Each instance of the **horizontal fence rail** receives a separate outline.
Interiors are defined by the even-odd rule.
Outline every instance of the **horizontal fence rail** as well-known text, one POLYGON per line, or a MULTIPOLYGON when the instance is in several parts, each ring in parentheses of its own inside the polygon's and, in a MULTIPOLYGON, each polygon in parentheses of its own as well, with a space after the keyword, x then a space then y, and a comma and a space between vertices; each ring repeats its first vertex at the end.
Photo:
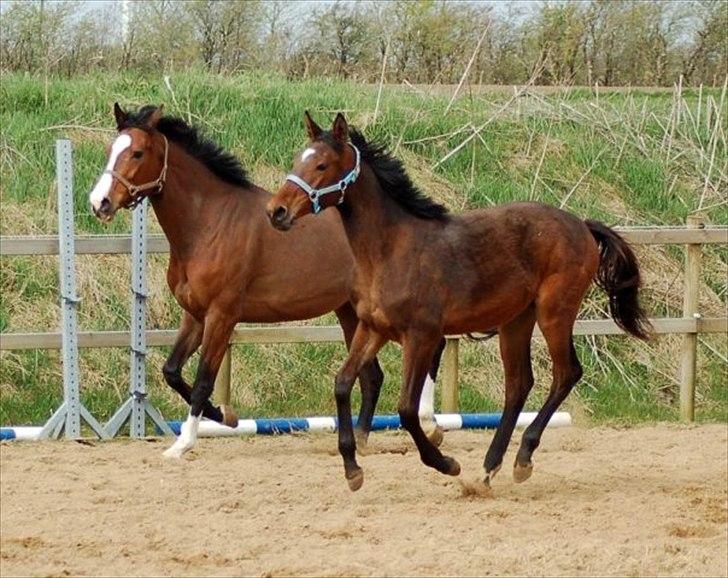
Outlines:
MULTIPOLYGON (((272 326, 254 327, 245 326, 236 328, 230 339, 231 344, 319 343, 334 342, 344 342, 344 337, 339 326, 272 326)), ((728 318, 698 318, 694 319, 672 318, 651 319, 656 334, 711 333, 728 333, 728 318)), ((61 332, 49 332, 47 333, 0 333, 0 351, 38 349, 61 349, 61 332)), ((83 348, 129 347, 130 331, 79 331, 78 336, 78 346, 83 348)), ((611 320, 577 320, 574 329, 574 335, 619 335, 625 333, 611 320)), ((146 341, 148 346, 168 346, 173 344, 178 330, 165 330, 146 330, 146 341)), ((533 335, 541 337, 537 326, 533 335)), ((454 335, 447 338, 456 339, 462 337, 454 335)))
MULTIPOLYGON (((728 227, 710 227, 693 229, 664 227, 651 229, 625 228, 615 228, 629 243, 636 245, 673 244, 721 244, 728 243, 728 227)), ((59 255, 59 243, 57 234, 45 236, 0 236, 0 256, 45 255, 59 255)), ((128 254, 131 250, 131 235, 77 235, 75 239, 75 255, 121 254, 128 254)), ((147 240, 147 253, 169 253, 169 243, 163 235, 148 235, 147 240)))

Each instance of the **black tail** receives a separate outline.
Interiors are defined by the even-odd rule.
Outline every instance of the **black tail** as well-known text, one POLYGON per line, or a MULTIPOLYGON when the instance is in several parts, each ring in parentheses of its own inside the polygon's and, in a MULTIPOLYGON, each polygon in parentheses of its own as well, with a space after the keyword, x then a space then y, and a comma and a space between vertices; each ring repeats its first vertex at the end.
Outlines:
POLYGON ((638 338, 646 340, 650 338, 652 327, 638 300, 638 294, 641 283, 639 267, 636 257, 629 245, 622 237, 613 230, 605 225, 596 221, 586 220, 586 224, 599 246, 600 254, 600 262, 596 277, 596 283, 608 294, 610 314, 619 327, 638 338))

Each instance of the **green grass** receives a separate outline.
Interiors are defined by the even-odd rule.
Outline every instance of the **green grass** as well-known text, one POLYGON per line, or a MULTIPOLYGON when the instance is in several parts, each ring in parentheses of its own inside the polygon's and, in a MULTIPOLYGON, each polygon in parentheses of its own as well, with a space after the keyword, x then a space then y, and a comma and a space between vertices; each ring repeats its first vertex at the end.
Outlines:
MULTIPOLYGON (((703 91, 699 125, 696 92, 684 91, 679 123, 670 126, 677 109, 671 93, 601 93, 598 100, 587 90, 521 96, 446 163, 436 164, 472 132, 458 128, 481 125, 512 97, 507 91, 463 96, 447 115, 448 96, 386 86, 375 121, 377 88, 333 80, 293 82, 261 74, 221 77, 189 72, 171 76, 173 95, 159 77, 128 74, 50 80, 46 99, 44 79, 7 73, 0 84, 0 231, 3 235, 55 233, 57 225, 54 182, 54 139, 70 138, 74 145, 76 224, 79 233, 126 233, 131 227, 127 212, 105 227, 87 211, 87 195, 105 163, 104 146, 113 134, 112 102, 128 107, 164 102, 167 112, 189 118, 241 159, 258 184, 275 188, 305 140, 301 114, 306 108, 325 126, 339 109, 368 135, 388 143, 404 161, 418 185, 456 210, 529 199, 561 205, 583 217, 624 225, 679 225, 702 204, 708 222, 728 224, 728 207, 721 203, 726 184, 717 169, 725 166, 726 150, 715 124, 726 124, 719 91, 703 91), (714 146, 715 160, 704 195, 704 184, 714 146)), ((564 405, 585 421, 625 423, 677 419, 676 394, 679 375, 679 337, 667 337, 647 346, 621 338, 578 338, 577 345, 586 376, 564 405)), ((242 416, 333 414, 332 381, 346 354, 340 345, 235 346, 233 360, 233 399, 242 416)), ((0 328, 3 332, 52 331, 58 327, 57 262, 54 257, 16 257, 0 261, 0 328)), ((57 406, 61 395, 59 352, 2 352, 0 371, 0 424, 42 423, 57 406)), ((120 257, 78 257, 81 329, 124 330, 129 325, 128 258, 120 257)), ((84 400, 98 418, 107 419, 127 395, 129 354, 127 350, 83 350, 81 357, 84 400)), ((483 343, 464 343, 461 349, 461 406, 463 411, 498 411, 502 402, 502 377, 496 339, 483 343)), ((678 246, 639 248, 647 280, 644 299, 654 315, 680 315, 682 250, 678 246)), ((724 335, 701 337, 697 414, 701 420, 728 422, 728 387, 725 376, 728 347, 724 335)), ((166 256, 153 256, 150 265, 149 325, 153 328, 177 328, 180 311, 165 285, 166 256)), ((702 298, 705 315, 725 315, 727 247, 713 247, 705 250, 702 298)), ((163 383, 160 371, 167 349, 155 348, 150 355, 148 377, 152 400, 169 417, 183 416, 185 408, 163 383)), ((401 365, 400 349, 390 344, 380 355, 386 378, 379 411, 396 411, 401 365)), ((538 408, 548 389, 551 369, 542 343, 533 346, 537 383, 527 407, 538 408)), ((598 317, 606 302, 597 291, 589 295, 582 317, 598 317)), ((315 323, 335 323, 332 314, 315 323)), ((194 376, 194 360, 186 375, 194 376)))

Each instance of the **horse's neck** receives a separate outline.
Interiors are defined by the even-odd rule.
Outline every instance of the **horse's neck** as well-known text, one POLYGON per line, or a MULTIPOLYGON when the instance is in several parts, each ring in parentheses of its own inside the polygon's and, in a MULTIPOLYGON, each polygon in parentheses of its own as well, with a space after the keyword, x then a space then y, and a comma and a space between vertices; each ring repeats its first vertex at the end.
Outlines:
POLYGON ((226 216, 230 214, 230 204, 236 199, 242 200, 245 195, 236 195, 231 191, 232 186, 222 181, 214 175, 199 161, 189 155, 177 146, 170 143, 167 178, 162 194, 151 196, 151 203, 160 224, 170 244, 171 251, 178 257, 183 258, 201 243, 205 243, 205 236, 215 232, 215 226, 224 226, 226 219, 212 217, 212 215, 226 216))
POLYGON ((342 219, 353 254, 358 262, 378 263, 387 258, 388 248, 392 246, 390 236, 401 234, 405 228, 416 226, 417 219, 408 214, 392 199, 383 190, 371 169, 362 170, 358 191, 347 200, 347 204, 342 211, 342 219))

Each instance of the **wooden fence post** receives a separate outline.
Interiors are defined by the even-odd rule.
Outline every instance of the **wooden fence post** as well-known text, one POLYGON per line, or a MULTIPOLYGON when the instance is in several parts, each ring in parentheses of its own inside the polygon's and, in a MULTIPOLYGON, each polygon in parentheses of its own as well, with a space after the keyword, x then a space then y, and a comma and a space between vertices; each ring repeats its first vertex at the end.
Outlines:
MULTIPOLYGON (((681 356, 680 415, 683 421, 690 422, 694 420, 694 410, 698 329, 697 325, 700 319, 699 304, 699 299, 701 272, 701 244, 688 244, 686 248, 684 280, 684 294, 683 317, 694 320, 696 324, 695 331, 683 335, 681 356)), ((692 215, 687 218, 687 227, 694 229, 703 228, 703 220, 698 216, 692 215)))
POLYGON ((215 381, 213 393, 213 401, 215 405, 221 406, 225 405, 229 407, 230 403, 231 359, 231 346, 228 344, 225 354, 222 361, 215 381))
POLYGON ((458 367, 459 361, 459 338, 446 338, 446 345, 444 350, 442 363, 443 367, 442 373, 443 377, 441 408, 442 413, 459 413, 459 407, 458 367))

